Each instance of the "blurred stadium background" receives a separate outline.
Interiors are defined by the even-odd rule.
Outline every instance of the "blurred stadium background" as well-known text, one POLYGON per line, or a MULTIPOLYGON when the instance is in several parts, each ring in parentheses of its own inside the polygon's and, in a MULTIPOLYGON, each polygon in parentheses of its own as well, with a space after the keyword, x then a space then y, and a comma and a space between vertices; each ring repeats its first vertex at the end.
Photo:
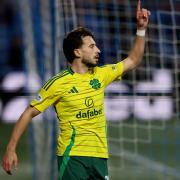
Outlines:
MULTIPOLYGON (((108 124, 109 148, 109 172, 111 180, 176 180, 180 179, 180 110, 180 29, 180 0, 175 0, 144 0, 141 5, 150 10, 151 14, 145 53, 141 66, 136 70, 126 75, 122 82, 116 82, 110 85, 106 91, 105 105, 108 124)), ((90 1, 74 0, 0 0, 0 7, 0 119, 0 160, 4 151, 14 124, 17 119, 31 98, 35 96, 44 81, 67 66, 62 50, 62 39, 67 32, 77 26, 85 26, 94 32, 98 46, 102 51, 100 64, 115 63, 120 59, 126 57, 134 39, 136 31, 136 0, 94 0, 90 1)), ((57 177, 55 150, 55 137, 57 133, 57 127, 55 115, 50 107, 47 112, 35 119, 23 136, 18 147, 19 169, 11 178, 0 170, 0 179, 7 180, 53 180, 57 177)))

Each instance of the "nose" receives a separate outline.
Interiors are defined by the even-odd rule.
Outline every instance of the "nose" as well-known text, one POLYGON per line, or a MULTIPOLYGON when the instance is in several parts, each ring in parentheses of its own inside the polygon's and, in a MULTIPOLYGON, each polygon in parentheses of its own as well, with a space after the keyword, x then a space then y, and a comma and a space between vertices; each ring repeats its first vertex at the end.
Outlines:
POLYGON ((102 52, 100 50, 97 46, 97 52, 100 53, 102 52))

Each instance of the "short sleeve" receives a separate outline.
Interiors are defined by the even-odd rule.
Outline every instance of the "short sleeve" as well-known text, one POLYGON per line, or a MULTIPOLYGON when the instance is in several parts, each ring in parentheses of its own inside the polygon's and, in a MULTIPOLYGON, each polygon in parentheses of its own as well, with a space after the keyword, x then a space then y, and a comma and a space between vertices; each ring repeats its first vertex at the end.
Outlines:
POLYGON ((42 88, 39 92, 37 96, 30 102, 30 105, 34 107, 41 112, 45 111, 48 107, 54 104, 59 98, 60 97, 51 90, 47 90, 46 92, 46 90, 42 88))
POLYGON ((104 82, 105 80, 105 86, 107 86, 113 81, 117 80, 121 80, 122 78, 124 67, 123 62, 120 62, 116 64, 110 64, 103 67, 102 70, 104 72, 102 72, 105 76, 104 82))

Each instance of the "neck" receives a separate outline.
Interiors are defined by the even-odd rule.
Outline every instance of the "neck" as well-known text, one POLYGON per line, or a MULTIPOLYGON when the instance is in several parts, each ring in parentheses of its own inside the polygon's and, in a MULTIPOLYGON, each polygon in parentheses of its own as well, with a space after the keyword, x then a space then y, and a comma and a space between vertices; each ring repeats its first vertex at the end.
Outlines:
POLYGON ((89 67, 82 63, 81 63, 77 61, 75 59, 71 65, 72 70, 76 73, 83 74, 87 73, 89 69, 89 67))

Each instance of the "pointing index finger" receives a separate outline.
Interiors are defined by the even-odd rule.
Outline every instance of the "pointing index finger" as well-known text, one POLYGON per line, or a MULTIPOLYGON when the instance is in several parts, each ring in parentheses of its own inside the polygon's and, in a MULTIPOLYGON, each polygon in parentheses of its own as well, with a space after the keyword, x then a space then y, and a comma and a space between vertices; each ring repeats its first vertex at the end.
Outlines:
POLYGON ((137 9, 138 13, 141 9, 141 2, 142 1, 138 0, 137 9))
POLYGON ((138 0, 137 9, 136 15, 137 19, 141 17, 142 16, 141 11, 141 2, 142 1, 138 0))

